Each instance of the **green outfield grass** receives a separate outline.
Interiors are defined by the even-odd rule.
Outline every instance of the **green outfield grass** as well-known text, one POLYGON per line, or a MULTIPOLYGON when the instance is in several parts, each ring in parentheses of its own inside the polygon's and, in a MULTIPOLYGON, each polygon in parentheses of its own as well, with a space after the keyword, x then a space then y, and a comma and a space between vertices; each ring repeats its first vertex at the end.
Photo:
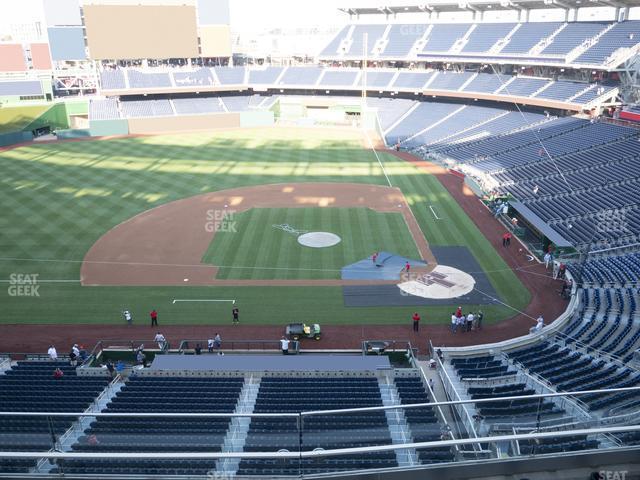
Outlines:
MULTIPOLYGON (((407 323, 413 308, 344 308, 340 288, 274 287, 265 288, 187 287, 82 287, 78 284, 81 261, 90 247, 104 232, 136 214, 169 201, 227 188, 294 181, 370 183, 383 185, 387 182, 373 153, 362 148, 358 132, 314 129, 256 129, 203 134, 177 135, 29 146, 0 153, 0 201, 3 211, 0 217, 0 278, 8 288, 12 274, 38 274, 38 297, 11 296, 7 287, 0 294, 0 323, 121 323, 120 309, 127 306, 139 320, 153 307, 159 309, 162 323, 180 324, 229 323, 227 307, 204 304, 171 304, 173 298, 224 298, 232 295, 241 303, 243 323, 283 324, 289 319, 312 318, 327 324, 356 323, 407 323)), ((529 293, 436 178, 393 156, 381 155, 392 183, 403 191, 428 241, 434 245, 467 245, 488 275, 502 301, 520 309, 529 302, 529 293), (442 220, 434 218, 428 206, 433 206, 442 220)), ((432 307, 422 313, 428 322, 447 322, 450 307, 432 307)), ((487 321, 498 321, 514 313, 505 307, 492 306, 484 308, 487 321)))
POLYGON ((420 259, 419 253, 402 215, 398 213, 377 212, 367 208, 254 208, 233 216, 234 228, 216 233, 203 259, 203 263, 224 267, 218 270, 217 279, 339 279, 342 267, 366 258, 376 251, 389 251, 409 258, 420 259), (287 224, 299 230, 331 232, 341 237, 341 242, 331 247, 318 249, 303 246, 298 243, 297 236, 274 227, 283 224, 287 224))

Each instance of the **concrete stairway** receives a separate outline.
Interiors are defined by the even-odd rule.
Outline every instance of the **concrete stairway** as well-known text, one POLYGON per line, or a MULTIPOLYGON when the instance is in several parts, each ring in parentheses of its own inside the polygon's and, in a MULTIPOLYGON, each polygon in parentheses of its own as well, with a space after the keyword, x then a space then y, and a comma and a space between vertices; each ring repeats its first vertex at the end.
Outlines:
MULTIPOLYGON (((65 433, 60 436, 57 442, 57 450, 65 452, 71 451, 71 446, 77 442, 78 440, 96 419, 96 416, 84 416, 77 419, 65 433)), ((101 393, 83 413, 94 413, 101 412, 123 387, 125 383, 121 376, 117 376, 101 393)), ((37 465, 34 469, 33 473, 48 473, 54 466, 44 458, 38 461, 37 465)))
MULTIPOLYGON (((235 417, 231 420, 229 428, 222 447, 222 452, 242 452, 244 447, 249 430, 251 421, 251 417, 235 417)), ((240 393, 238 403, 234 412, 236 414, 253 414, 261 381, 261 377, 251 375, 246 377, 243 387, 240 393)), ((222 475, 222 478, 230 478, 234 476, 238 470, 241 458, 226 458, 216 461, 216 475, 222 475)))
MULTIPOLYGON (((403 444, 412 442, 412 436, 404 414, 400 408, 396 410, 386 410, 385 413, 393 445, 394 444, 403 444)), ((392 378, 387 377, 378 379, 382 401, 384 406, 388 406, 401 405, 399 394, 392 378)), ((413 466, 419 463, 415 449, 412 448, 408 449, 399 449, 395 451, 397 463, 401 467, 413 466)))

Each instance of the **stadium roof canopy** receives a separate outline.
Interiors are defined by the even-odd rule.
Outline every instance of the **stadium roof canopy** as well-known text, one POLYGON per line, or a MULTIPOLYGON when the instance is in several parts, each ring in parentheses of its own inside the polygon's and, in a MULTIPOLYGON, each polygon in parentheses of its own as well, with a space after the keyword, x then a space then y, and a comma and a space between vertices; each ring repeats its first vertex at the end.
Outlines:
POLYGON ((431 2, 417 5, 339 8, 340 10, 351 15, 372 15, 377 14, 392 15, 406 13, 456 12, 460 11, 519 10, 546 9, 577 9, 591 7, 603 7, 628 8, 640 6, 640 0, 471 0, 449 1, 445 0, 431 2))

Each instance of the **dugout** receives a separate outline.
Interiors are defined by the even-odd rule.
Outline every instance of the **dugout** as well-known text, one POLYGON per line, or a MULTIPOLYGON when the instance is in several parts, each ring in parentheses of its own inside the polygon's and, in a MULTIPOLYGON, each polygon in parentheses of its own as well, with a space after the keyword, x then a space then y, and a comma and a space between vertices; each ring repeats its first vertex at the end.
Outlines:
POLYGON ((520 201, 514 200, 509 200, 509 217, 505 219, 514 231, 515 235, 522 240, 528 245, 530 250, 541 258, 548 250, 550 245, 554 246, 552 250, 558 254, 570 253, 574 251, 573 245, 547 223, 520 201), (517 218, 517 226, 514 226, 511 220, 517 218))

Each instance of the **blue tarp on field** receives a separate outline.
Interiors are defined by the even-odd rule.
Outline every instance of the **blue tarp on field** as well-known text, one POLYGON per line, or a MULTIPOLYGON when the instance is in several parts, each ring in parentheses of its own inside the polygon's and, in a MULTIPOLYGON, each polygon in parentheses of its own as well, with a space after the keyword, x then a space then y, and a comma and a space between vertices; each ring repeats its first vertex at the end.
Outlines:
POLYGON ((411 259, 388 252, 379 252, 375 264, 370 257, 346 266, 342 268, 341 278, 345 280, 397 280, 408 261, 411 267, 426 266, 426 261, 411 259))

